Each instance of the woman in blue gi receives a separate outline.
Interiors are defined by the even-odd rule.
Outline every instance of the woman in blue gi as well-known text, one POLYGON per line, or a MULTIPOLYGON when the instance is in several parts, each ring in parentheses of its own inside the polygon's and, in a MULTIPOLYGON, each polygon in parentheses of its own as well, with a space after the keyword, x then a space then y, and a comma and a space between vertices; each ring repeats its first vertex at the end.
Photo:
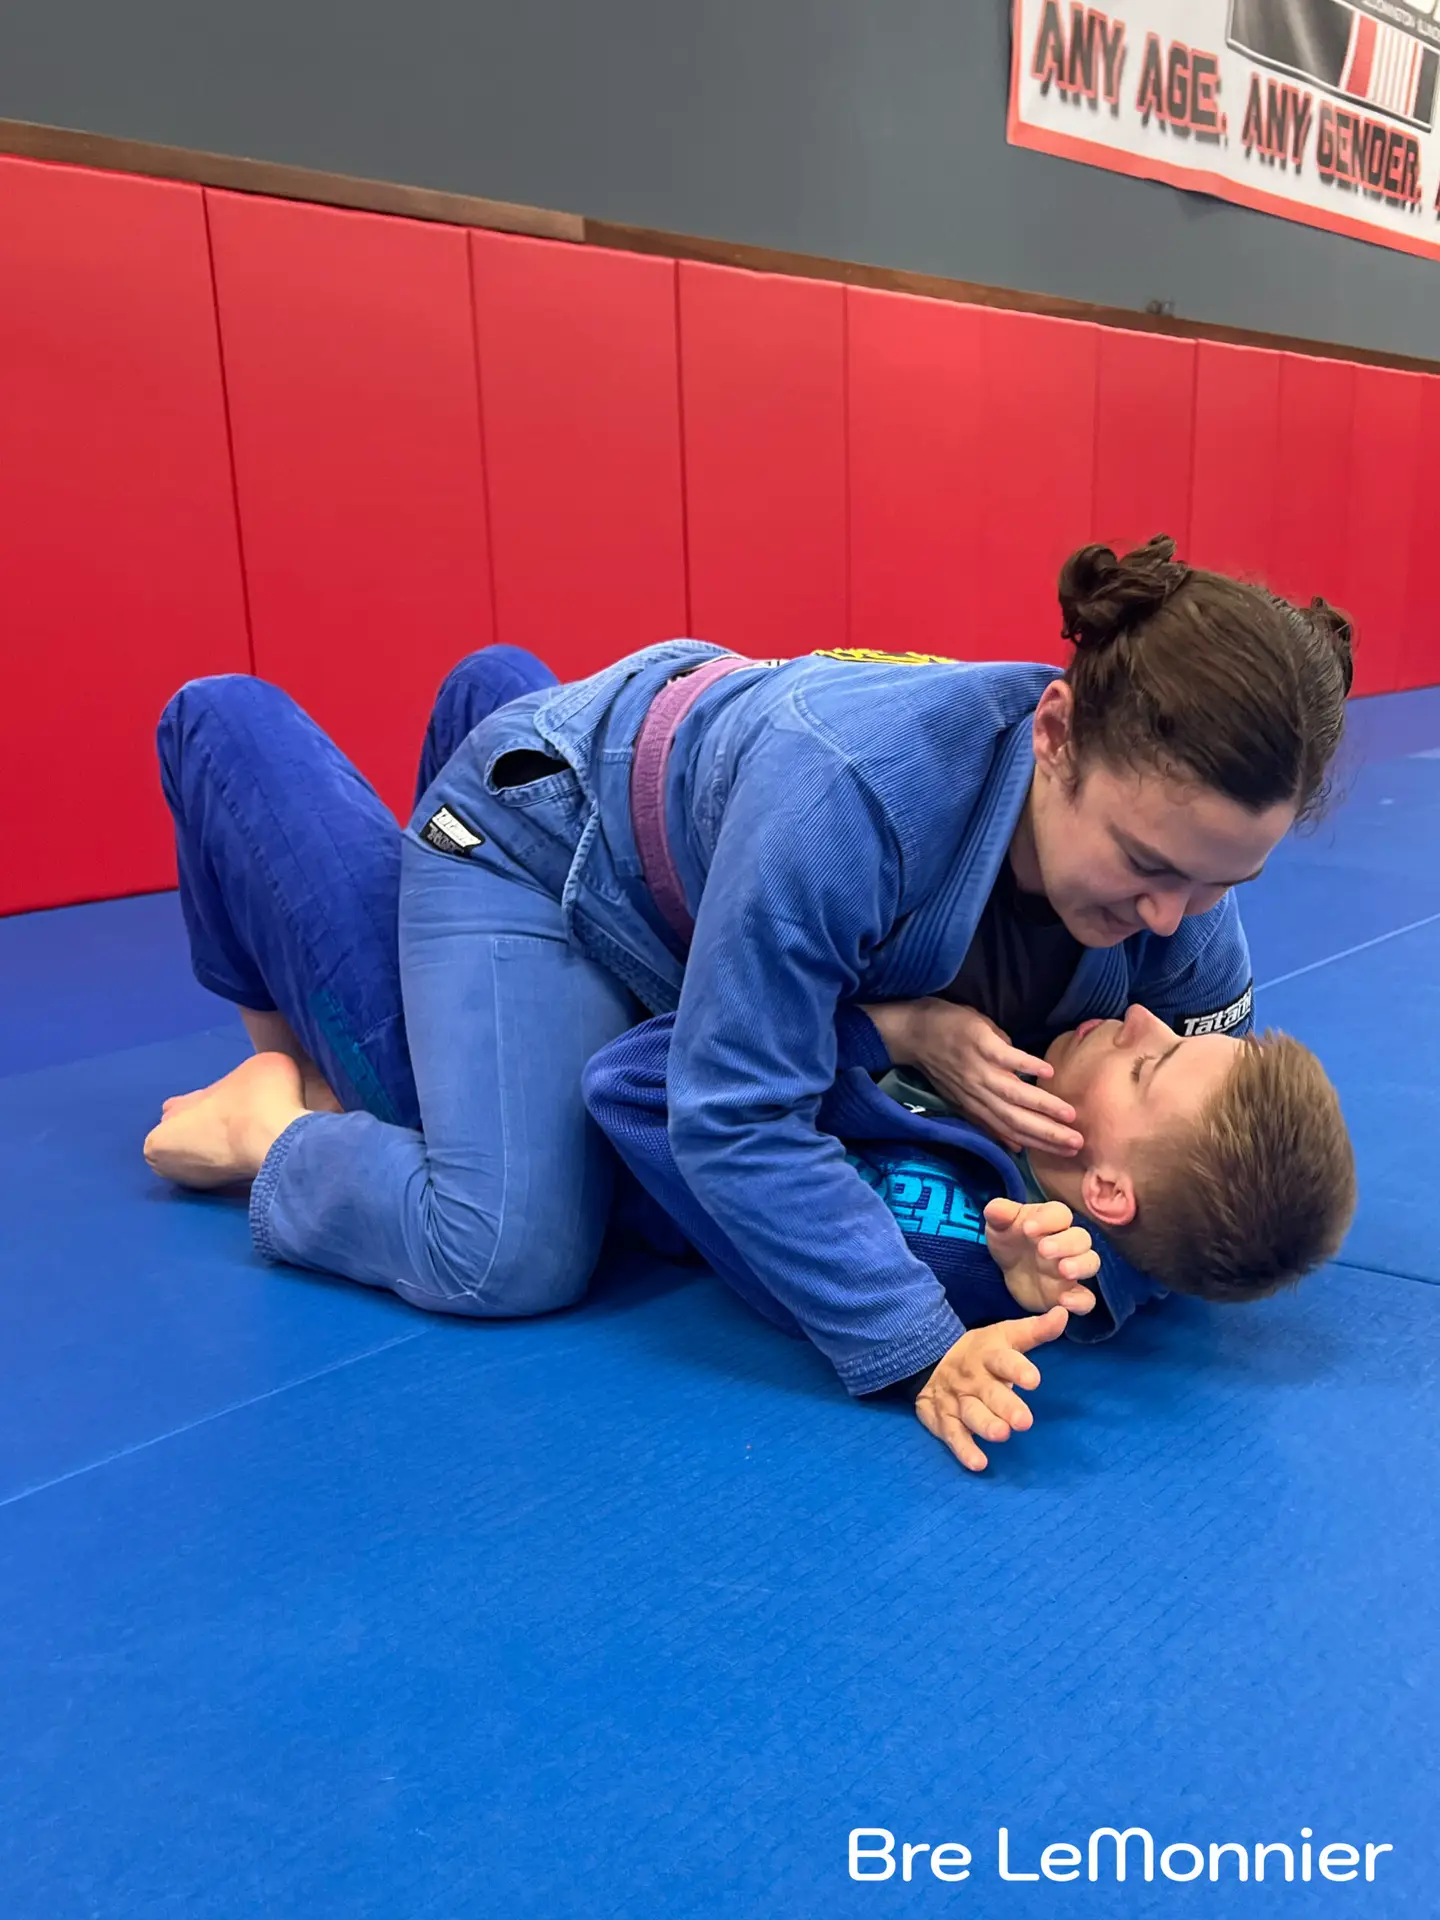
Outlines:
POLYGON ((481 1316, 540 1314, 584 1294, 608 1219, 614 1163, 581 1098, 586 1061, 647 1011, 677 1011, 668 1067, 671 1143, 690 1191, 803 1327, 809 1302, 825 1301, 826 1350, 849 1391, 862 1395, 934 1368, 925 1396, 953 1424, 978 1406, 954 1309, 815 1114, 836 1073, 836 1010, 851 1003, 904 1003, 880 1023, 894 1060, 919 1067, 973 1118, 1014 1144, 1073 1148, 1072 1113, 1026 1077, 1047 1074, 1034 1052, 1048 1033, 1141 1003, 1182 1033, 1249 1029, 1250 961, 1232 889, 1256 876, 1281 836, 1320 804, 1350 681, 1348 626, 1321 602, 1300 611, 1256 588, 1181 565, 1163 538, 1123 558, 1100 546, 1072 555, 1059 582, 1070 668, 828 654, 756 663, 689 640, 653 647, 574 685, 542 685, 512 656, 518 694, 472 727, 466 668, 441 690, 413 820, 401 837, 367 784, 280 691, 241 676, 192 683, 173 699, 160 726, 161 771, 177 828, 183 902, 200 982, 241 1006, 261 1053, 211 1089, 172 1104, 145 1146, 152 1168, 192 1187, 250 1178, 252 1235, 262 1255, 390 1289, 417 1306, 481 1316), (304 1074, 313 1061, 344 1112, 308 1110, 304 1074))

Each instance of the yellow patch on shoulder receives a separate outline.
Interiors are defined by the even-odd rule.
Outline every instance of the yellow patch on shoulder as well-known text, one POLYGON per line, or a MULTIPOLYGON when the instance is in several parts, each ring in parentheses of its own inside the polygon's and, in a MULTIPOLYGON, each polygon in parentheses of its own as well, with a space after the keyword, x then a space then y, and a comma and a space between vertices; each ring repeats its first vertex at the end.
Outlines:
POLYGON ((929 664, 958 664, 952 657, 912 651, 894 653, 864 648, 816 649, 814 657, 829 658, 852 663, 916 665, 929 664))

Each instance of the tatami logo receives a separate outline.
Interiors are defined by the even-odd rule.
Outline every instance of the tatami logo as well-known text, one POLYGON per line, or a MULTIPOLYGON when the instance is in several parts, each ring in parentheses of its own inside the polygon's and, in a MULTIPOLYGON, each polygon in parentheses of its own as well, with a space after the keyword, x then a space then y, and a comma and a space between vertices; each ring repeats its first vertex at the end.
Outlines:
POLYGON ((446 853, 462 855, 477 846, 483 844, 484 836, 473 831, 448 807, 441 807, 420 830, 421 838, 437 850, 446 853))
POLYGON ((1182 1037, 1196 1037, 1209 1034, 1225 1034, 1249 1017, 1253 1006, 1253 981, 1240 997, 1225 1007, 1182 1019, 1177 1028, 1182 1037))

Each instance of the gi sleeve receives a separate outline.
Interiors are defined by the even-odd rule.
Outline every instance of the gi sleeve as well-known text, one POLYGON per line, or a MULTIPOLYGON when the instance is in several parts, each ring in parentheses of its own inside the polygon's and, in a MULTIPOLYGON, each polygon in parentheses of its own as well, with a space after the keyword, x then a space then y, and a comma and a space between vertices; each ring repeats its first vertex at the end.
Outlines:
POLYGON ((850 765, 801 734, 779 731, 732 787, 699 908, 671 1046, 669 1136, 678 1169, 693 1194, 756 1276, 830 1360, 852 1395, 873 1392, 935 1363, 965 1330, 933 1272, 910 1253, 887 1206, 848 1167, 840 1141, 817 1130, 818 1105, 836 1077, 836 1008, 857 995, 870 952, 894 926, 900 895, 900 851, 880 803, 850 765))
POLYGON ((1131 969, 1130 997, 1163 1018, 1182 1038, 1211 1033, 1247 1035, 1253 1026, 1253 980, 1250 952, 1233 890, 1205 914, 1184 920, 1174 936, 1145 940, 1131 969))
POLYGON ((666 1013, 627 1031, 592 1057, 583 1074, 582 1089, 588 1111, 643 1190, 687 1241, 748 1304, 785 1331, 798 1336, 800 1328, 767 1294, 743 1263, 727 1238, 698 1203, 677 1168, 668 1135, 668 1059, 674 1016, 666 1013))

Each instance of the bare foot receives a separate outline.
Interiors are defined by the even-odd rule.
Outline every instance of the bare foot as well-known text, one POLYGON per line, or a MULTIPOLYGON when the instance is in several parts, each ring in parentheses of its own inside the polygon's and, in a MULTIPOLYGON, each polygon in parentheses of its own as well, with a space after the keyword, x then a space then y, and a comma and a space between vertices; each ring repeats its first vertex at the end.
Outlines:
POLYGON ((165 1099, 162 1104, 162 1114, 167 1115, 173 1112, 178 1112, 204 1098, 212 1089, 215 1082, 211 1086, 165 1099))
POLYGON ((318 1069, 302 1064, 302 1096, 306 1111, 339 1114, 345 1111, 343 1104, 318 1069))
POLYGON ((278 1051, 288 1055, 297 1062, 302 1075, 304 1105, 308 1111, 342 1113, 345 1109, 284 1016, 277 1011, 258 1011, 242 1007, 239 1012, 256 1053, 278 1051))
POLYGON ((165 1117, 144 1141, 145 1159, 155 1173, 191 1188, 208 1189, 254 1178, 276 1138, 305 1113, 301 1074, 297 1063, 284 1053, 258 1053, 211 1087, 166 1103, 165 1117))
MULTIPOLYGON (((345 1111, 343 1104, 317 1069, 308 1071, 302 1066, 302 1099, 306 1111, 340 1114, 345 1111)), ((162 1114, 167 1116, 191 1106, 210 1095, 220 1083, 216 1082, 201 1089, 166 1098, 162 1104, 162 1114)))

